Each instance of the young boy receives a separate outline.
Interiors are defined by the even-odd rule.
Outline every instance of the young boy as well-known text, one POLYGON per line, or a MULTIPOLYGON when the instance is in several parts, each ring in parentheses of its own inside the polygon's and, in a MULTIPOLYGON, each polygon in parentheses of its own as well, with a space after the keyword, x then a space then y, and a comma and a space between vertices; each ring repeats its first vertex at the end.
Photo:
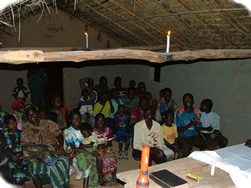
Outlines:
POLYGON ((165 145, 175 153, 179 154, 177 158, 183 157, 182 156, 180 149, 178 148, 177 139, 178 137, 177 126, 173 123, 174 119, 174 114, 172 110, 167 110, 165 114, 165 121, 166 121, 162 126, 162 130, 164 142, 165 145))
POLYGON ((83 122, 88 123, 93 127, 95 126, 95 120, 93 116, 93 110, 94 102, 92 98, 90 96, 88 89, 83 89, 82 91, 82 95, 78 103, 78 108, 81 115, 82 120, 82 124, 83 122))
POLYGON ((68 115, 68 110, 66 108, 62 107, 62 101, 60 96, 56 95, 55 95, 51 101, 52 107, 49 112, 48 115, 48 119, 52 120, 53 121, 59 125, 59 128, 63 131, 66 127, 67 129, 67 119, 66 119, 68 115))
POLYGON ((25 101, 26 101, 26 99, 29 93, 28 89, 24 86, 23 85, 23 80, 22 78, 18 78, 17 81, 17 87, 14 88, 12 92, 12 96, 16 99, 21 98, 25 101))
POLYGON ((201 119, 203 128, 201 128, 202 132, 204 136, 210 144, 210 150, 214 150, 218 148, 218 146, 221 148, 226 146, 228 142, 227 138, 226 138, 219 132, 220 128, 220 116, 214 112, 212 111, 213 103, 210 99, 206 99, 202 100, 200 108, 201 114, 201 119))
POLYGON ((197 147, 201 150, 205 150, 207 147, 206 141, 201 135, 201 129, 202 125, 200 119, 200 114, 198 109, 193 107, 194 102, 193 95, 189 93, 186 93, 183 97, 183 103, 184 107, 178 109, 175 113, 175 124, 177 125, 177 129, 179 134, 178 141, 179 146, 181 146, 183 152, 183 156, 181 157, 187 157, 190 153, 192 150, 193 146, 197 147))

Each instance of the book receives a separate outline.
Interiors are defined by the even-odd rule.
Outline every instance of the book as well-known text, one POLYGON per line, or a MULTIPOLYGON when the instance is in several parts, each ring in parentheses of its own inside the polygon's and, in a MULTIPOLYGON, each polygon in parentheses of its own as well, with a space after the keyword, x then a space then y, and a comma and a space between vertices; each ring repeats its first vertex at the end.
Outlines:
POLYGON ((161 170, 159 171, 153 172, 149 174, 149 177, 155 182, 159 185, 165 188, 188 188, 188 182, 185 180, 176 175, 171 172, 167 170, 161 170))

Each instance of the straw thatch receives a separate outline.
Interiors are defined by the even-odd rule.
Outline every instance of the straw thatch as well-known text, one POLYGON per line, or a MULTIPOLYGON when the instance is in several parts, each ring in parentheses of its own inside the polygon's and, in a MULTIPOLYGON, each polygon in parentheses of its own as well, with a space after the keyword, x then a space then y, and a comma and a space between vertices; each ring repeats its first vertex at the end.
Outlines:
POLYGON ((207 49, 251 49, 251 18, 246 9, 242 6, 226 0, 25 0, 8 7, 0 14, 0 24, 2 29, 7 26, 15 30, 14 26, 14 22, 18 22, 19 18, 24 19, 31 14, 43 14, 44 11, 50 12, 49 6, 53 6, 75 16, 90 25, 104 32, 111 37, 121 42, 125 46, 131 47, 136 46, 158 46, 158 50, 165 50, 166 36, 168 30, 172 31, 171 37, 172 43, 172 51, 194 50, 207 49))

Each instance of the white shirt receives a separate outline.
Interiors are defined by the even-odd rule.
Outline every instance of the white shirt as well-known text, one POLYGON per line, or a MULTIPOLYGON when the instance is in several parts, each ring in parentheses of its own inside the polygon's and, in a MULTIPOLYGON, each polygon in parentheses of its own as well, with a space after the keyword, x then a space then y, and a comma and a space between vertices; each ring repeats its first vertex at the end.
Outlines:
POLYGON ((220 130, 220 116, 217 114, 211 111, 210 113, 201 112, 201 119, 202 125, 205 129, 206 128, 210 126, 212 126, 213 130, 211 131, 203 130, 200 132, 207 133, 211 133, 215 130, 220 130))
POLYGON ((143 145, 147 145, 150 147, 157 147, 163 150, 164 141, 163 140, 162 130, 160 124, 153 120, 152 126, 150 130, 147 127, 145 120, 141 120, 141 121, 135 124, 134 131, 134 135, 133 148, 141 151, 143 145), (155 142, 153 141, 154 139, 155 137, 157 141, 155 142))

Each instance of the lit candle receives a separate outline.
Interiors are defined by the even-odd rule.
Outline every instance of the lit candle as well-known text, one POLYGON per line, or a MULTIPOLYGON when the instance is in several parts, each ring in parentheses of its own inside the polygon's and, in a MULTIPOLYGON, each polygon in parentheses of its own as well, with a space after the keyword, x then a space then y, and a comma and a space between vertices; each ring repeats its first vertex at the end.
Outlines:
POLYGON ((89 33, 85 32, 86 40, 86 49, 88 49, 88 34, 89 33))
POLYGON ((170 37, 171 31, 169 29, 167 36, 167 40, 166 53, 169 53, 170 43, 170 37))

